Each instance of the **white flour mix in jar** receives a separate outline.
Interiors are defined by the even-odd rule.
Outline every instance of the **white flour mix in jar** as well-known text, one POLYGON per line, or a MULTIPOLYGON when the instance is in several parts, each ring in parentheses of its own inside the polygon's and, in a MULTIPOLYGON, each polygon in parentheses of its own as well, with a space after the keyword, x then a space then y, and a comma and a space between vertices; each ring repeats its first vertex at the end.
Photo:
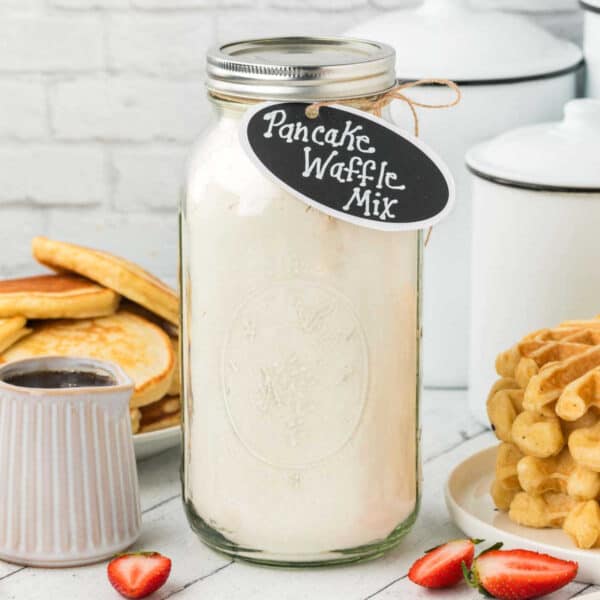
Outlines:
POLYGON ((419 324, 420 232, 384 233, 340 221, 310 207, 265 178, 244 152, 239 141, 240 121, 248 104, 217 99, 218 120, 197 145, 190 167, 187 196, 182 213, 183 347, 185 410, 184 497, 191 524, 206 542, 226 552, 268 562, 311 563, 348 560, 376 554, 395 544, 416 518, 418 492, 417 411, 419 376, 419 324))

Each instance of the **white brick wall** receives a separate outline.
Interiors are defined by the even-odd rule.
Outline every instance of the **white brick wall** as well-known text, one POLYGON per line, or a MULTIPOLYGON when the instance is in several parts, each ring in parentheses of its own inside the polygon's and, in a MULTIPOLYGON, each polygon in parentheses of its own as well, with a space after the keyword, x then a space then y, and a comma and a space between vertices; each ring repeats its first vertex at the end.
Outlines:
POLYGON ((4 0, 0 5, 0 14, 13 14, 11 15, 27 13, 33 11, 37 11, 44 6, 45 0, 4 0))
POLYGON ((206 11, 195 11, 190 14, 177 15, 161 14, 143 15, 135 14, 119 15, 108 19, 108 44, 109 70, 153 74, 167 77, 172 76, 201 75, 204 69, 203 61, 199 59, 215 41, 214 16, 206 11))
POLYGON ((2 50, 0 54, 0 72, 74 72, 88 71, 95 72, 103 68, 103 51, 101 23, 98 18, 85 16, 77 18, 58 16, 54 17, 38 16, 4 16, 0 21, 0 37, 2 50))
MULTIPOLYGON (((296 34, 334 34, 377 13, 417 4, 420 0, 0 0, 0 239, 3 243, 0 276, 10 276, 40 269, 30 260, 29 239, 37 233, 97 246, 128 256, 170 281, 175 279, 177 238, 176 212, 189 146, 209 119, 210 109, 204 94, 203 71, 205 50, 215 42, 257 35, 296 34)), ((520 10, 559 34, 580 42, 581 17, 576 0, 474 0, 480 7, 520 10)))
POLYGON ((44 85, 40 82, 9 80, 0 80, 0 138, 4 139, 13 137, 20 138, 39 138, 45 136, 47 129, 46 98, 44 85))
POLYGON ((219 0, 131 0, 131 4, 136 8, 153 10, 154 9, 165 9, 170 10, 186 8, 213 8, 220 4, 219 0))
POLYGON ((42 211, 33 209, 28 203, 22 203, 22 206, 5 206, 0 209, 0 222, 3 258, 0 262, 0 277, 18 276, 28 272, 41 270, 34 266, 31 260, 30 239, 46 229, 46 218, 42 211))
POLYGON ((176 210, 182 189, 185 173, 185 167, 188 153, 186 149, 178 146, 150 148, 142 147, 117 149, 113 151, 112 162, 115 180, 114 197, 114 205, 117 210, 124 212, 135 210, 143 211, 166 210, 172 213, 176 210))
POLYGON ((201 81, 172 80, 134 76, 108 76, 98 77, 80 77, 49 85, 50 110, 50 124, 56 138, 68 140, 96 140, 107 143, 114 140, 145 142, 158 139, 188 142, 195 138, 203 125, 207 114, 204 87, 201 81))
MULTIPOLYGON (((109 200, 108 171, 105 159, 105 150, 100 146, 88 147, 61 146, 54 144, 28 144, 10 145, 0 146, 0 204, 20 204, 30 202, 34 204, 53 206, 69 205, 82 206, 107 204, 109 200)), ((2 217, 2 228, 8 225, 2 217)))

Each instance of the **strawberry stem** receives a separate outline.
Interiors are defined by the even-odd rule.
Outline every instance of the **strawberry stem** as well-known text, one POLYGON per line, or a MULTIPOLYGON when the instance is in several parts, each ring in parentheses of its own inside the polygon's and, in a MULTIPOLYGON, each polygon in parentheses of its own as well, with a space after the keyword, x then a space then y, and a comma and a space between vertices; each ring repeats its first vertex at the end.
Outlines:
POLYGON ((478 556, 479 557, 491 551, 494 551, 499 549, 502 548, 503 544, 502 542, 497 542, 488 548, 482 551, 478 556))
POLYGON ((470 587, 476 588, 479 587, 475 584, 473 580, 475 576, 474 572, 469 569, 466 564, 464 560, 461 563, 461 568, 463 575, 464 578, 466 582, 470 587))
POLYGON ((478 575, 476 568, 470 569, 466 565, 465 561, 462 561, 461 566, 463 576, 467 584, 471 587, 479 591, 483 595, 489 597, 493 597, 483 586, 480 581, 478 575))

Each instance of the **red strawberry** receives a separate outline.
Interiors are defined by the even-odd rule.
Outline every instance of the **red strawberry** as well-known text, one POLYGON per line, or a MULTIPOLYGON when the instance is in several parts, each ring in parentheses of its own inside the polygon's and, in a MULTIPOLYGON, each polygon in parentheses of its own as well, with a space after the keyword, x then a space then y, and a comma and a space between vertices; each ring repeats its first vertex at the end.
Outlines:
POLYGON ((479 543, 479 540, 472 540, 462 539, 448 542, 430 550, 413 564, 409 571, 408 576, 411 581, 421 586, 429 588, 445 588, 456 584, 463 578, 461 566, 464 562, 469 568, 472 563, 475 549, 475 543, 479 543))
POLYGON ((557 590, 572 581, 577 574, 578 566, 576 562, 561 560, 548 555, 526 550, 512 550, 504 551, 492 549, 483 553, 476 559, 470 572, 465 568, 465 577, 470 585, 485 593, 501 600, 527 600, 548 594, 557 590))
POLYGON ((118 592, 126 598, 135 599, 144 598, 158 589, 166 582, 171 570, 171 560, 156 552, 140 552, 117 555, 108 565, 107 570, 109 581, 118 592))

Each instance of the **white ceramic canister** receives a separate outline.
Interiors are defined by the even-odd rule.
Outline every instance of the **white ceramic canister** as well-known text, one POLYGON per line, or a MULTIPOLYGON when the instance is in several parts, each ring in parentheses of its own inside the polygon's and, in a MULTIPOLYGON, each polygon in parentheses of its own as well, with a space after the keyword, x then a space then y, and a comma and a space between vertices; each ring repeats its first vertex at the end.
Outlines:
POLYGON ((584 21, 584 52, 586 63, 586 96, 600 98, 600 0, 581 0, 580 3, 585 12, 584 21))
MULTIPOLYGON (((460 105, 451 111, 428 111, 420 118, 421 137, 442 156, 452 170, 457 186, 457 203, 453 214, 435 229, 425 252, 423 321, 424 327, 423 362, 425 386, 462 387, 467 385, 468 354, 470 234, 471 204, 468 173, 464 166, 464 153, 473 145, 515 127, 559 118, 564 103, 575 96, 577 71, 581 63, 581 51, 572 43, 558 39, 523 17, 495 12, 473 10, 465 0, 428 0, 416 10, 402 10, 385 14, 350 30, 348 34, 379 40, 396 48, 396 74, 401 80, 435 77, 450 78, 461 84, 463 95, 460 105)), ((446 89, 433 86, 411 90, 411 97, 429 103, 440 103, 449 97, 446 89)), ((412 117, 403 102, 391 105, 392 120, 406 129, 412 128, 412 117)))
POLYGON ((497 378, 494 367, 497 354, 513 345, 527 333, 540 328, 554 326, 564 320, 588 318, 600 313, 600 279, 597 274, 600 261, 600 237, 597 232, 600 221, 600 100, 578 99, 566 104, 563 121, 531 126, 514 130, 473 148, 467 155, 467 165, 473 172, 473 246, 471 308, 470 378, 469 388, 471 410, 480 422, 487 423, 485 402, 490 387, 497 378))
POLYGON ((12 362, 0 368, 0 559, 29 566, 56 567, 74 566, 100 561, 125 549, 138 538, 141 525, 137 476, 129 413, 129 401, 133 388, 132 382, 117 365, 96 360, 60 357, 46 357, 12 362))

